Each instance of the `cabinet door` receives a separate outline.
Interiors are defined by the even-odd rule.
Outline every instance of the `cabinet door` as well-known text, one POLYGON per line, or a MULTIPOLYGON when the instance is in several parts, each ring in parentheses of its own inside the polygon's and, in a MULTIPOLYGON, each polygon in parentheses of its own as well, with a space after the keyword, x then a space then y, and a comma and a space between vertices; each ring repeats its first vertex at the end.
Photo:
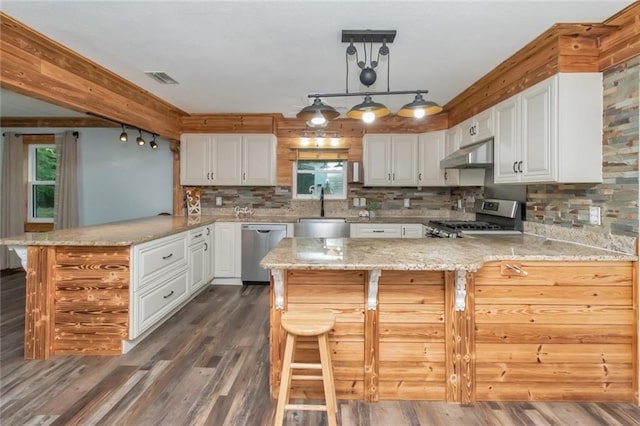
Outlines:
POLYGON ((206 237, 205 242, 205 262, 206 282, 209 283, 214 277, 215 270, 214 267, 215 258, 214 257, 215 250, 214 249, 214 233, 213 231, 214 225, 210 225, 205 228, 206 237))
POLYGON ((556 164, 557 152, 556 138, 554 132, 555 122, 552 117, 555 112, 552 107, 556 105, 554 101, 556 78, 544 81, 523 92, 521 96, 521 124, 522 128, 521 157, 522 165, 518 164, 518 169, 521 173, 523 182, 534 182, 557 181, 557 168, 556 164))
POLYGON ((211 151, 210 144, 211 139, 210 135, 202 134, 184 134, 181 136, 180 151, 180 157, 181 161, 180 170, 180 181, 181 185, 210 185, 209 179, 211 173, 210 160, 211 151))
POLYGON ((215 241, 214 259, 215 277, 228 278, 237 278, 241 276, 240 241, 240 223, 232 223, 216 222, 214 227, 215 229, 214 235, 215 241))
POLYGON ((418 151, 417 146, 418 136, 414 134, 409 135, 392 135, 392 148, 391 159, 392 161, 391 174, 392 179, 391 186, 417 186, 417 161, 418 151))
POLYGON ((213 171, 214 175, 213 180, 210 184, 215 185, 240 185, 242 180, 242 162, 241 158, 242 150, 242 136, 233 134, 221 134, 213 136, 215 151, 213 158, 213 171))
POLYGON ((445 157, 445 131, 438 131, 419 135, 418 140, 418 177, 417 186, 440 186, 445 184, 444 179, 444 169, 441 169, 439 164, 441 159, 445 157))
POLYGON ((475 141, 481 141, 490 138, 494 136, 494 109, 493 107, 479 113, 474 117, 475 123, 475 141))
POLYGON ((242 184, 256 186, 274 186, 276 182, 276 145, 275 136, 271 135, 245 135, 242 140, 242 155, 243 159, 242 176, 242 184))
POLYGON ((363 142, 364 166, 364 186, 387 186, 391 185, 391 135, 385 134, 366 135, 363 142))
POLYGON ((459 147, 464 147, 474 142, 475 140, 474 133, 475 135, 475 122, 473 117, 472 117, 459 124, 460 130, 461 128, 459 147))
POLYGON ((206 279, 206 259, 205 242, 194 245, 190 247, 190 265, 189 276, 190 292, 196 291, 201 287, 206 284, 207 280, 206 279))
POLYGON ((495 107, 494 169, 494 183, 503 183, 518 182, 520 179, 520 174, 517 167, 520 160, 520 145, 521 141, 518 120, 519 115, 518 100, 517 95, 502 102, 495 107))

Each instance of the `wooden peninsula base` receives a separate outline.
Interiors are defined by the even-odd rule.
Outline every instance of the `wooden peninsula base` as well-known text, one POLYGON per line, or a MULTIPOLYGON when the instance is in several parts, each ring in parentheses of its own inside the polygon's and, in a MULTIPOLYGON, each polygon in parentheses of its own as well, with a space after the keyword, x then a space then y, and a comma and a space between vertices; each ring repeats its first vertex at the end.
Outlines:
MULTIPOLYGON (((484 400, 579 401, 604 401, 637 402, 637 301, 633 262, 518 262, 514 271, 514 262, 490 262, 477 271, 466 273, 465 310, 456 310, 456 272, 436 271, 290 269, 272 272, 282 281, 284 299, 277 303, 272 279, 270 320, 271 396, 277 397, 285 337, 280 325, 280 317, 284 311, 322 310, 336 314, 336 325, 330 336, 337 398, 372 402, 383 400, 437 400, 466 404, 484 400), (374 294, 375 306, 370 306, 369 297, 374 294)), ((323 398, 321 381, 299 381, 292 383, 292 397, 323 398)), ((314 342, 301 338, 295 360, 302 362, 318 361, 314 342)))

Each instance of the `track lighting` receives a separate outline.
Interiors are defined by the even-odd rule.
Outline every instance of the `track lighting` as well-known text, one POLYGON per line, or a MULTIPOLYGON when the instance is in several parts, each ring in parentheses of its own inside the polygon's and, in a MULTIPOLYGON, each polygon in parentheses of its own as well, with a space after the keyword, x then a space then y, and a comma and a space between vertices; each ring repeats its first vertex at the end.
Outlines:
POLYGON ((425 100, 422 95, 429 92, 425 90, 391 91, 389 87, 390 51, 388 45, 394 41, 396 34, 396 30, 342 30, 342 43, 349 43, 345 53, 346 61, 346 89, 344 93, 322 93, 309 94, 308 98, 314 98, 313 104, 304 108, 297 114, 297 118, 305 120, 309 126, 314 128, 325 127, 328 121, 337 118, 340 114, 332 107, 322 102, 321 98, 336 97, 364 96, 364 101, 348 110, 347 117, 362 120, 366 123, 372 123, 376 118, 388 115, 390 111, 385 105, 372 100, 372 96, 381 95, 400 95, 415 94, 414 101, 403 106, 397 115, 403 117, 421 118, 441 112, 443 108, 434 102, 425 100), (361 84, 368 88, 376 82, 377 78, 376 69, 380 62, 381 57, 387 57, 387 91, 349 92, 349 57, 355 57, 355 61, 360 70, 359 79, 361 84), (362 42, 364 50, 363 61, 359 58, 358 50, 354 44, 362 42), (381 43, 374 61, 373 43, 381 43))
POLYGON ((123 124, 122 126, 122 132, 119 137, 121 142, 127 142, 128 140, 128 135, 125 130, 125 126, 123 124))
POLYGON ((151 148, 155 150, 156 149, 158 148, 158 144, 156 142, 156 136, 157 135, 153 134, 153 139, 149 144, 151 148))
POLYGON ((143 131, 139 130, 139 135, 136 141, 139 146, 143 146, 145 143, 144 139, 142 137, 142 132, 143 131))

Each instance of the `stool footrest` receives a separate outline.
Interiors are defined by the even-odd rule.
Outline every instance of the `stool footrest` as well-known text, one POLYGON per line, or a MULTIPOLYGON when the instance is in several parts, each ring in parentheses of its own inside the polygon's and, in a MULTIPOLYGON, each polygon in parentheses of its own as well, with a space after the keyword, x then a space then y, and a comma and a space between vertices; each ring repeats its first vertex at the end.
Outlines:
POLYGON ((295 363, 291 363, 291 368, 300 369, 314 369, 321 370, 322 368, 321 364, 315 363, 297 363, 293 362, 295 363))
POLYGON ((327 411, 326 405, 314 404, 286 404, 285 407, 286 410, 297 410, 318 411, 327 411))
POLYGON ((323 378, 322 376, 312 375, 292 375, 291 378, 293 380, 323 380, 323 378))

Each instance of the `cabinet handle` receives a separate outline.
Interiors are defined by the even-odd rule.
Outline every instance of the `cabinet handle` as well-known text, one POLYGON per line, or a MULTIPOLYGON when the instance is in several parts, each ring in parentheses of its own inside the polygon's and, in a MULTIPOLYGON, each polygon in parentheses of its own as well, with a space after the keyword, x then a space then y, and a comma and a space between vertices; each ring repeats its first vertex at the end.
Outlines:
POLYGON ((388 176, 388 180, 391 181, 391 173, 389 173, 388 176))
POLYGON ((372 230, 373 233, 384 233, 384 230, 374 230, 376 229, 372 230))
POLYGON ((210 228, 207 227, 206 230, 206 234, 207 236, 210 235, 210 228))
POLYGON ((198 234, 193 237, 195 238, 199 238, 203 236, 203 234, 201 233, 198 234))
POLYGON ((208 251, 208 245, 205 241, 204 245, 205 247, 205 251, 208 251))
POLYGON ((402 230, 402 235, 405 236, 406 234, 406 228, 403 227, 402 230))
POLYGON ((243 172, 243 178, 242 176, 243 181, 246 180, 246 174, 247 173, 243 172))
POLYGON ((173 253, 168 254, 170 255, 164 256, 161 258, 164 260, 166 260, 172 257, 173 255, 173 253))
POLYGON ((518 173, 516 168, 517 164, 517 162, 514 162, 513 165, 513 171, 514 173, 518 173))
POLYGON ((422 178, 422 173, 419 173, 418 177, 418 181, 419 179, 421 182, 422 178))
POLYGON ((393 180, 395 180, 395 173, 393 173, 392 176, 393 176, 393 180))
POLYGON ((447 179, 447 169, 445 169, 444 176, 445 182, 447 179))
POLYGON ((210 178, 210 173, 207 173, 207 180, 211 179, 210 178))
POLYGON ((166 299, 170 297, 174 294, 174 293, 173 289, 170 293, 164 296, 163 295, 163 299, 166 299))
POLYGON ((522 173, 522 167, 523 161, 519 161, 518 164, 518 172, 521 173, 522 173))

